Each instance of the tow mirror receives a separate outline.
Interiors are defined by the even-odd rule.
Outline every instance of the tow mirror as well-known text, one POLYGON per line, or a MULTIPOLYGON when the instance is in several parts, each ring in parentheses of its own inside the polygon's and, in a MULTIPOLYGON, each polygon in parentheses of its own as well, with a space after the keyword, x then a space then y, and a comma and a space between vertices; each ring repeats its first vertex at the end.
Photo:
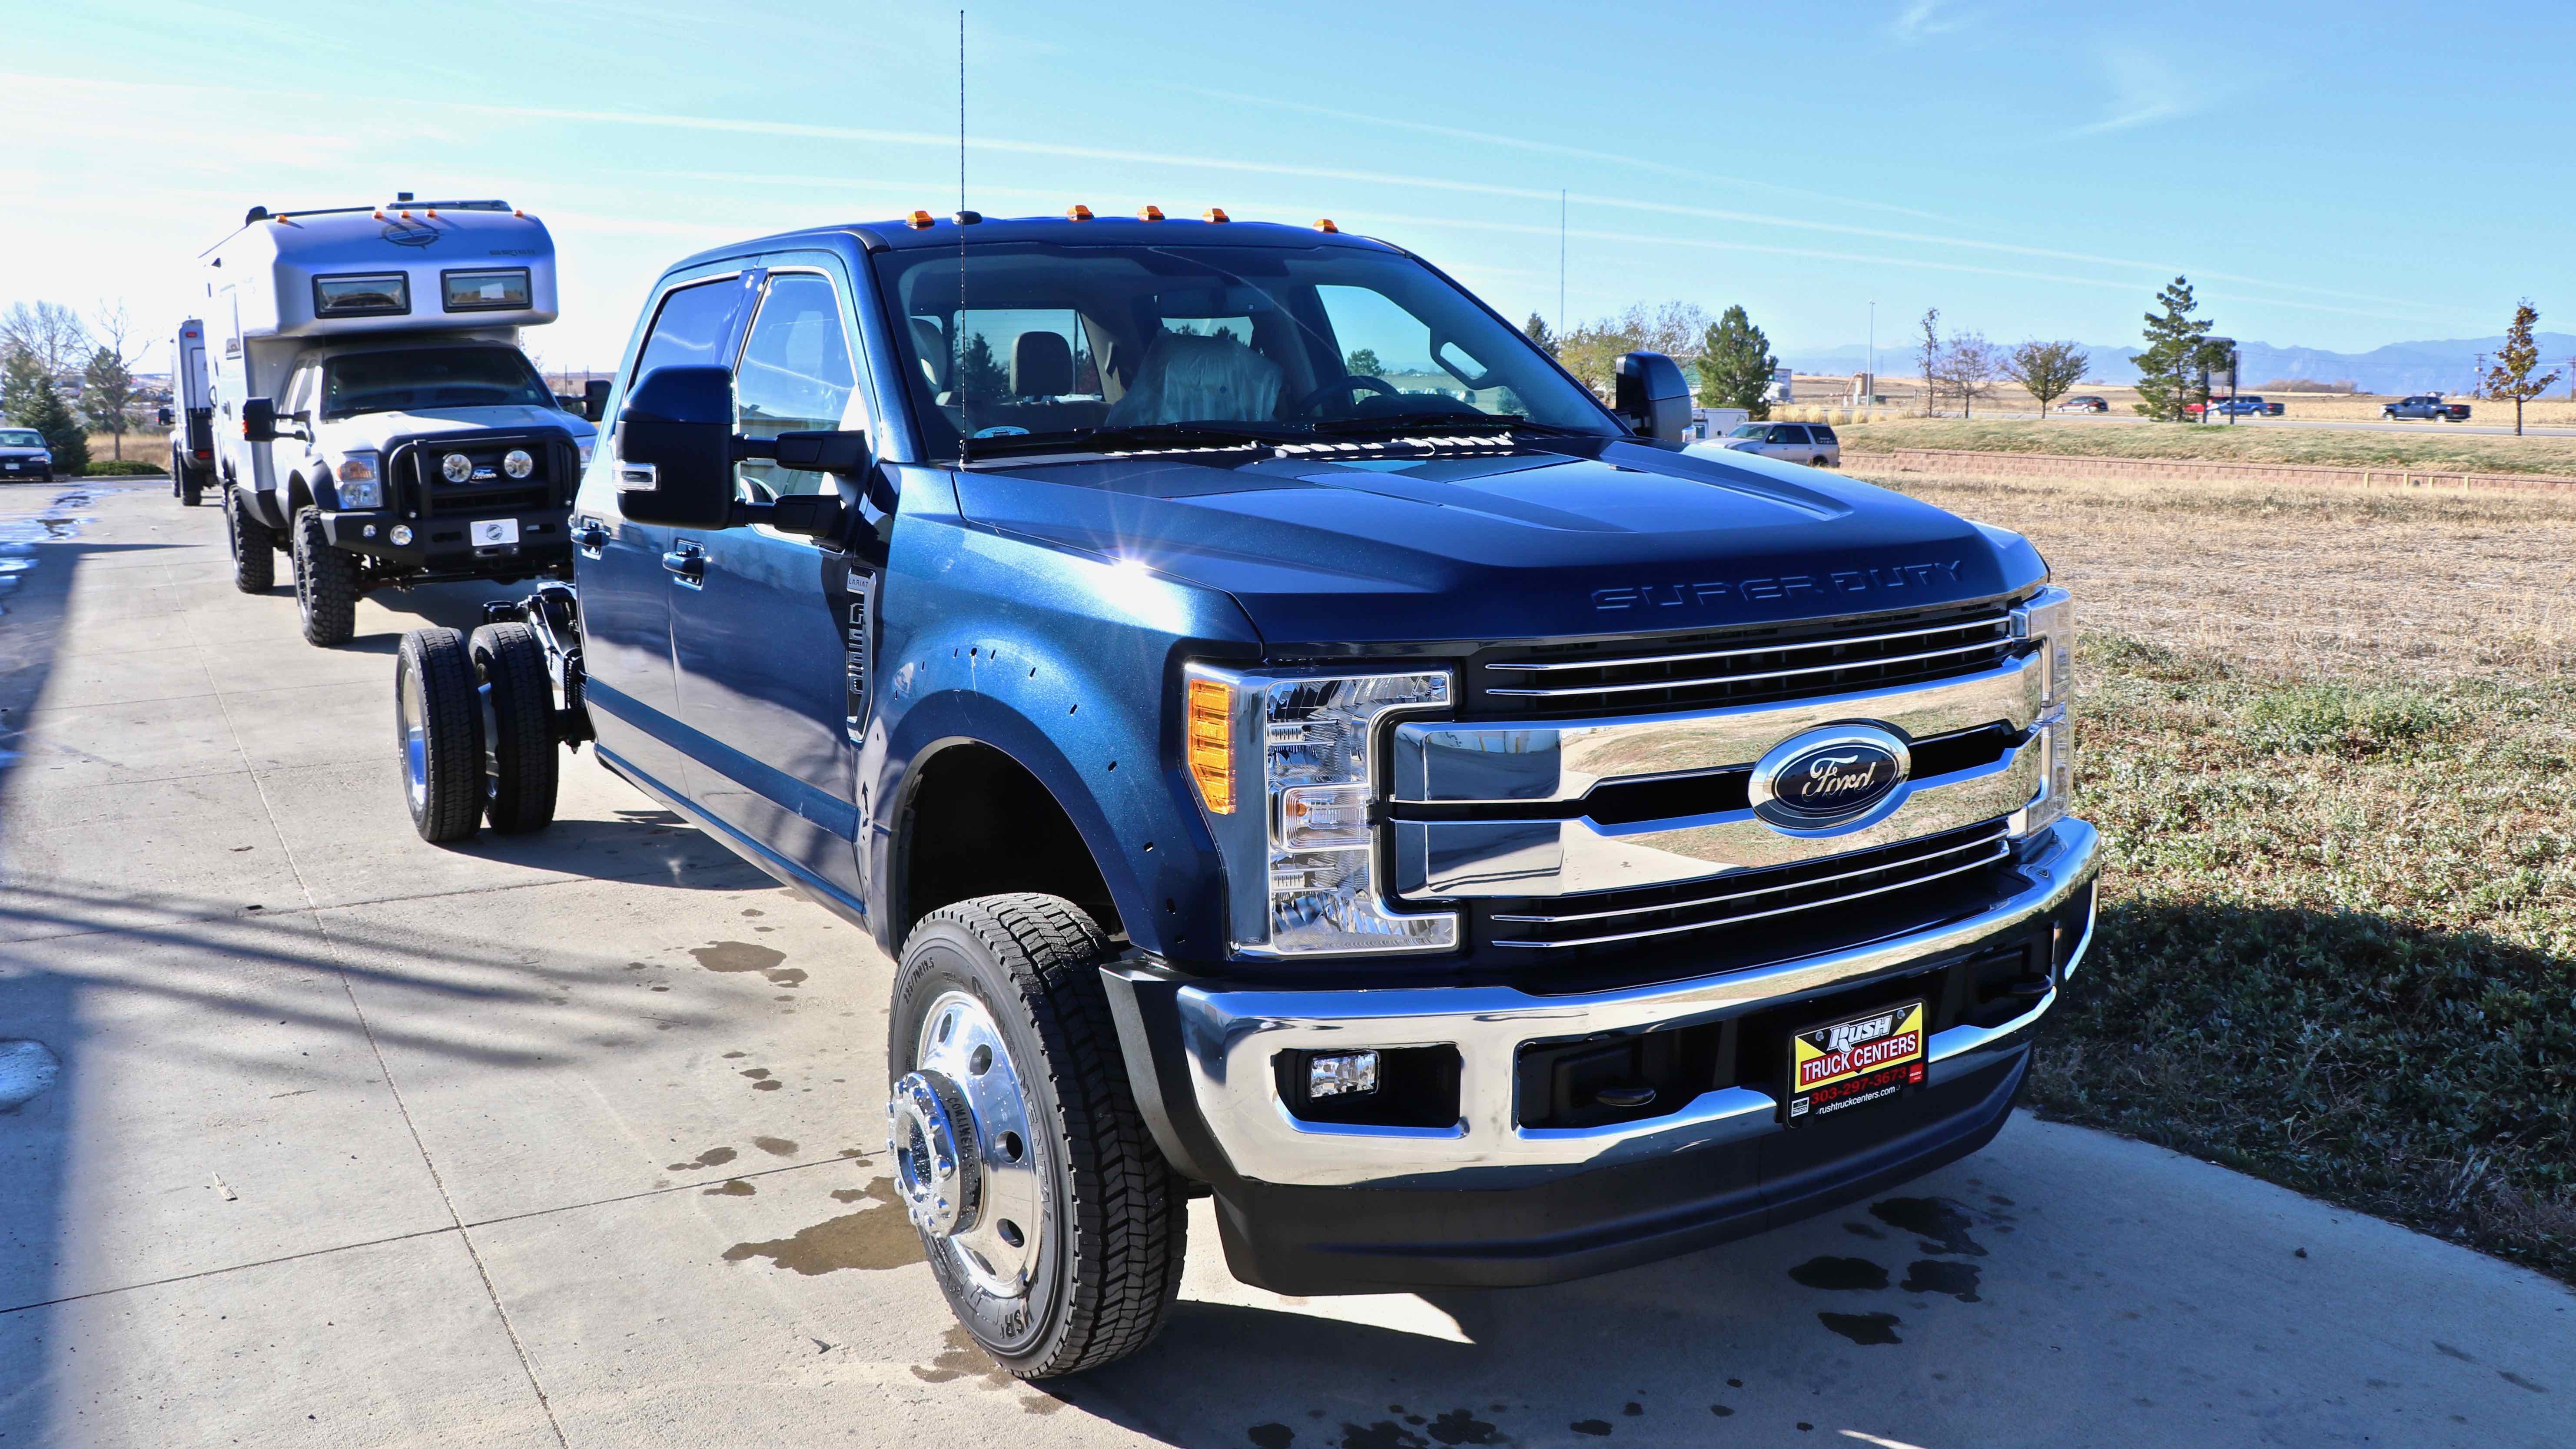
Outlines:
POLYGON ((240 417, 243 440, 253 443, 266 443, 275 441, 278 436, 276 416, 272 400, 264 397, 245 398, 241 405, 240 417))
POLYGON ((1691 396, 1679 366, 1664 354, 1644 351, 1625 354, 1618 359, 1613 410, 1637 433, 1658 441, 1680 444, 1691 419, 1691 396))
POLYGON ((734 519, 732 373, 719 366, 665 366, 643 375, 619 415, 612 444, 620 511, 625 517, 644 524, 705 529, 728 527, 734 519))
POLYGON ((581 414, 587 420, 596 423, 604 417, 611 384, 605 379, 593 379, 585 382, 583 389, 581 414))

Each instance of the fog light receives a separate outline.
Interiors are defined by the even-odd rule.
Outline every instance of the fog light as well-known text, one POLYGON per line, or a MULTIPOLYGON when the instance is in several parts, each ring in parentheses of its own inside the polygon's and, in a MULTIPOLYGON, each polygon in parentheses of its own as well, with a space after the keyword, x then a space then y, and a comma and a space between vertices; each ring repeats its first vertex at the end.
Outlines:
POLYGON ((530 454, 524 450, 513 449, 504 456, 502 469, 513 479, 523 479, 529 476, 533 469, 533 460, 530 454))
POLYGON ((396 524, 392 527, 388 536, 391 542, 397 546, 408 546, 413 540, 413 530, 407 525, 396 524))
POLYGON ((466 483, 472 476, 473 466, 471 460, 461 453, 448 453, 441 460, 441 473, 446 480, 455 483, 466 483))
POLYGON ((378 530, 376 525, 368 524, 362 527, 362 537, 369 539, 377 538, 378 530))
POLYGON ((1307 1063, 1307 1093, 1310 1100, 1376 1092, 1379 1081, 1379 1053, 1373 1050, 1311 1055, 1307 1063))

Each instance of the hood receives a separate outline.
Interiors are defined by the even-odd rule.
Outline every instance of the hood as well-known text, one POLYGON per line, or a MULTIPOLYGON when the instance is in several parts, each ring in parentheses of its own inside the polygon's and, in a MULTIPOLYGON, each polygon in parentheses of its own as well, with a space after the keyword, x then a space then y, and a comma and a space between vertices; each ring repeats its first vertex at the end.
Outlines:
POLYGON ((1932 605, 1995 596, 2038 581, 2046 570, 2026 543, 1874 486, 1749 454, 1697 458, 1645 443, 1607 439, 1503 457, 1323 461, 1274 457, 1238 465, 1191 455, 972 468, 959 475, 960 508, 976 522, 1058 545, 1129 560, 1236 598, 1271 646, 1517 640, 1768 623, 1932 605))
POLYGON ((458 432, 471 429, 517 429, 548 426, 563 429, 577 441, 596 436, 597 426, 577 415, 554 408, 513 404, 509 405, 435 408, 412 411, 366 413, 322 423, 316 429, 318 441, 340 448, 382 446, 386 440, 399 436, 458 432))

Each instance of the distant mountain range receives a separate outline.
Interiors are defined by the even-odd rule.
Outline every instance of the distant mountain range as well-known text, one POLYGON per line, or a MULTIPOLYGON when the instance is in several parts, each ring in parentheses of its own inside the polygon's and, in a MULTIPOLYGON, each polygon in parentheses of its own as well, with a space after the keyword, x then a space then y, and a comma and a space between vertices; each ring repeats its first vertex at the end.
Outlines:
MULTIPOLYGON (((2501 335, 2481 338, 2401 342, 2356 355, 2304 347, 2280 347, 2258 342, 2240 342, 2240 385, 2248 390, 2277 379, 2352 380, 2363 392, 2385 394, 2424 392, 2465 393, 2475 390, 2479 355, 2492 355, 2504 343, 2501 335)), ((1845 375, 1870 367, 1869 349, 1862 345, 1825 349, 1782 351, 1781 362, 1801 373, 1845 375)), ((2086 345, 2093 361, 2086 380, 2113 385, 2134 384, 2136 345, 2086 345)), ((2535 337, 2547 367, 2567 374, 2576 355, 2576 334, 2539 332, 2535 337)), ((1884 344, 1877 350, 1880 371, 1890 377, 1915 375, 1916 368, 1910 347, 1884 344)))

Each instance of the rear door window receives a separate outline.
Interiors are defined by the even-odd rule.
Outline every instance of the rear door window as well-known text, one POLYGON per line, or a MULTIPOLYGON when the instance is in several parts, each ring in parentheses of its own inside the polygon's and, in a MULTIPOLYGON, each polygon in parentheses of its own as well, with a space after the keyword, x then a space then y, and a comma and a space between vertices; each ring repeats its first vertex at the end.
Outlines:
POLYGON ((1838 439, 1831 427, 1817 426, 1811 429, 1813 442, 1819 445, 1838 445, 1838 439))
POLYGON ((1809 441, 1804 426, 1796 425, 1773 424, 1771 441, 1778 444, 1804 445, 1809 441))

